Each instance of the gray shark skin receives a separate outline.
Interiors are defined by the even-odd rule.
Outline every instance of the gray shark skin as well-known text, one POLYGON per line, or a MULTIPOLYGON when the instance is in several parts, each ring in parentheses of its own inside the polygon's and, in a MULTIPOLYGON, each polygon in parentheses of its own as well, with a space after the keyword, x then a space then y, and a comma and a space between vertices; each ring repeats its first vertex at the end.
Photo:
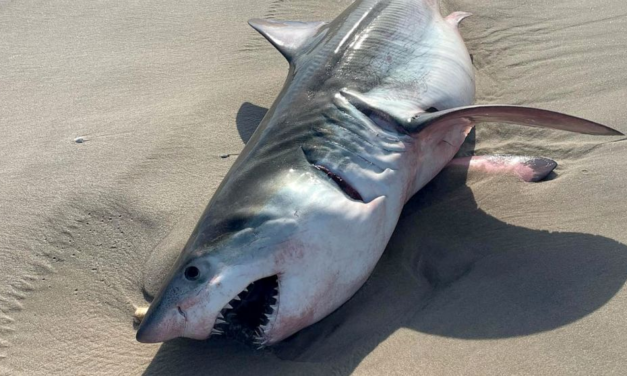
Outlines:
MULTIPOLYGON (((290 71, 282 91, 214 195, 178 259, 169 278, 150 307, 136 334, 139 342, 160 342, 179 337, 202 339, 225 333, 262 346, 273 344, 318 321, 347 301, 365 282, 383 252, 407 200, 433 178, 452 160, 471 128, 478 122, 512 123, 599 135, 620 135, 615 130, 590 121, 550 111, 506 105, 474 106, 475 86, 472 62, 457 28, 467 13, 456 12, 443 19, 435 0, 364 0, 355 2, 331 23, 315 22, 310 23, 251 20, 249 24, 267 38, 290 62, 290 71)), ((536 181, 556 167, 552 160, 500 157, 464 162, 487 171, 513 171, 527 181, 536 181)))

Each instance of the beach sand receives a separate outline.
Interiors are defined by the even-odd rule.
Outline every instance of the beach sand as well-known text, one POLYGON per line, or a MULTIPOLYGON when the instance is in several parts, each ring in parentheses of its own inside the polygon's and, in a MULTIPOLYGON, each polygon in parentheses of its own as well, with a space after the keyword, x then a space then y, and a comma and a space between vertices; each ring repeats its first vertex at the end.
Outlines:
MULTIPOLYGON (((0 335, 0 375, 292 375, 388 375, 623 374, 627 368, 627 230, 627 143, 624 137, 596 137, 512 126, 484 125, 477 128, 475 150, 477 154, 501 153, 546 156, 560 164, 546 182, 524 183, 507 176, 471 176, 445 171, 408 203, 391 242, 371 278, 355 297, 326 319, 274 347, 259 352, 224 340, 197 341, 178 339, 165 344, 137 344, 132 316, 136 307, 147 305, 145 296, 155 292, 211 196, 281 88, 288 63, 245 22, 252 17, 303 20, 331 20, 351 2, 347 0, 252 0, 94 2, 0 1, 0 335)), ((476 65, 477 103, 506 103, 541 107, 591 119, 627 133, 627 5, 623 0, 511 1, 449 0, 442 4, 442 14, 461 9, 475 15, 463 22, 462 32, 476 65)))

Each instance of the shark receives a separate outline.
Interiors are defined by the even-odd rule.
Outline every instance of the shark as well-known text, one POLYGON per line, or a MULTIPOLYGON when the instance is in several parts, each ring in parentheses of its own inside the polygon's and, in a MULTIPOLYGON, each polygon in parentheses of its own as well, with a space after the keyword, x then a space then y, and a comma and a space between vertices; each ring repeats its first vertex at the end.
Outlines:
POLYGON ((515 124, 595 135, 622 135, 616 130, 588 120, 548 110, 512 105, 475 105, 475 80, 472 62, 459 31, 459 23, 471 14, 457 11, 443 18, 436 0, 357 0, 331 22, 298 22, 252 19, 248 23, 272 44, 289 62, 289 70, 282 90, 211 199, 161 289, 147 309, 136 334, 137 341, 151 343, 185 337, 201 340, 222 334, 262 347, 274 344, 325 318, 349 299, 363 286, 386 248, 405 203, 448 165, 462 166, 470 171, 513 174, 526 181, 539 181, 554 169, 557 163, 547 158, 501 155, 454 158, 471 129, 479 123, 515 124))

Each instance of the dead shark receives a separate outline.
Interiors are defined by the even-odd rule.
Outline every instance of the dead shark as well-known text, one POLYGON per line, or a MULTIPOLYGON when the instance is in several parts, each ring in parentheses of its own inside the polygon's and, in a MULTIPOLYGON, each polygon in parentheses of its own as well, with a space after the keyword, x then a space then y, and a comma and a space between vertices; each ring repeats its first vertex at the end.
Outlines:
MULTIPOLYGON (((178 337, 205 339, 211 336, 226 333, 260 345, 271 345, 320 320, 342 305, 364 284, 385 249, 406 201, 440 172, 453 159, 473 125, 482 122, 510 123, 597 135, 621 135, 609 127, 579 118, 541 109, 503 105, 474 106, 475 84, 471 59, 458 30, 459 22, 470 14, 459 11, 442 18, 436 0, 358 0, 331 22, 286 22, 266 20, 248 21, 289 60, 289 73, 281 93, 215 193, 170 273, 169 279, 153 301, 136 334, 139 342, 162 342, 178 337)), ((539 180, 556 167, 552 160, 530 157, 482 156, 451 163, 485 171, 513 173, 528 181, 539 180)))

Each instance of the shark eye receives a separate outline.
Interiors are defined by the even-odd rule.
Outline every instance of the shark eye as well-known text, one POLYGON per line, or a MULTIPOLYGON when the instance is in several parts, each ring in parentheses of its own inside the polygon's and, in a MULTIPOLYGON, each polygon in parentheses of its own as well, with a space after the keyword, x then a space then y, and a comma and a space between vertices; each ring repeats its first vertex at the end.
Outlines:
POLYGON ((190 281, 193 281, 199 278, 200 272, 198 268, 194 266, 189 266, 185 269, 184 274, 185 278, 190 281))
POLYGON ((432 107, 428 108, 425 112, 430 113, 438 112, 439 111, 438 109, 434 107, 432 107))

